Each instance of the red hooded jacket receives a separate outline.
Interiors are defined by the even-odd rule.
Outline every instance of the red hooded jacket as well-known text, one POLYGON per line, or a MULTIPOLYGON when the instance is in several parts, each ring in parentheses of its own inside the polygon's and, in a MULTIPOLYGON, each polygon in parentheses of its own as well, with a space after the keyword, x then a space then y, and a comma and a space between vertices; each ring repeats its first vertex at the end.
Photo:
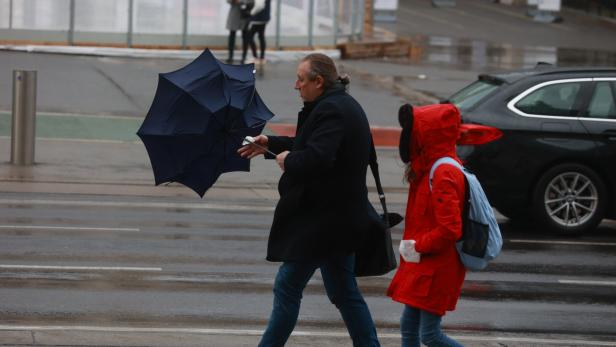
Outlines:
POLYGON ((441 157, 448 156, 458 160, 455 151, 455 145, 459 134, 460 116, 458 109, 450 104, 416 107, 413 111, 413 124, 410 142, 410 153, 411 167, 415 177, 410 185, 407 206, 403 239, 412 239, 416 241, 415 249, 422 255, 419 263, 407 263, 400 257, 400 265, 393 278, 387 293, 394 300, 442 316, 445 312, 454 310, 460 294, 466 271, 458 256, 454 243, 460 239, 462 231, 461 212, 463 208, 465 189, 464 175, 460 170, 450 165, 440 165, 434 173, 431 192, 429 185, 429 173, 433 163, 441 157))

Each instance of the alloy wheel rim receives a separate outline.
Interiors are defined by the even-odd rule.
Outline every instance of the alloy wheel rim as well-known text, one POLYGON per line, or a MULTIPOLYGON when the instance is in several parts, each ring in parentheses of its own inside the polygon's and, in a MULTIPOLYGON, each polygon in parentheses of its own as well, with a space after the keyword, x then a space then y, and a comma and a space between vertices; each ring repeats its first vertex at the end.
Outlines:
POLYGON ((595 214, 598 204, 598 193, 596 187, 588 177, 578 172, 566 172, 558 175, 551 180, 546 188, 544 196, 544 205, 549 217, 559 225, 564 226, 569 228, 576 227, 585 223, 595 214))

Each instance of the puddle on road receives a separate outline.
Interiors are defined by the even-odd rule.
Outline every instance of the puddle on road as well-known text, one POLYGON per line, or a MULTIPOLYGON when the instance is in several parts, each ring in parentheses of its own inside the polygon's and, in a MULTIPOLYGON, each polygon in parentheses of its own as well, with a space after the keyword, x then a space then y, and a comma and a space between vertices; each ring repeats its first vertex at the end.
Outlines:
POLYGON ((409 51, 409 57, 390 59, 401 63, 416 64, 445 65, 473 69, 517 69, 534 67, 537 62, 544 62, 560 66, 616 66, 616 49, 603 51, 543 46, 536 46, 516 47, 506 44, 496 44, 483 41, 432 36, 416 36, 410 40, 412 45, 409 51))

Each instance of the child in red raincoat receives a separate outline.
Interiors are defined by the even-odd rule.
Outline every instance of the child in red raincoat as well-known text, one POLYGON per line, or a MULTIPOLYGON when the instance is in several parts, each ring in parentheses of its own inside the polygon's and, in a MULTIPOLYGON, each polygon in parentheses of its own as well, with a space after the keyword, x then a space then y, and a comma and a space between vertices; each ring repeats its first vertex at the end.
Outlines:
POLYGON ((418 253, 418 259, 400 259, 400 265, 393 278, 387 293, 392 299, 405 305, 401 320, 402 347, 419 346, 421 342, 428 346, 462 346, 441 332, 440 323, 445 312, 454 310, 460 294, 466 271, 458 256, 455 244, 462 234, 462 220, 461 215, 465 192, 465 181, 463 173, 454 166, 445 164, 439 166, 434 173, 431 191, 429 184, 429 172, 436 159, 447 156, 459 160, 456 155, 455 147, 459 132, 460 116, 458 109, 454 105, 448 104, 432 105, 414 108, 407 104, 400 107, 399 120, 403 128, 401 136, 400 154, 402 159, 408 166, 406 176, 410 184, 406 213, 403 240, 415 240, 414 248, 409 251, 418 253))

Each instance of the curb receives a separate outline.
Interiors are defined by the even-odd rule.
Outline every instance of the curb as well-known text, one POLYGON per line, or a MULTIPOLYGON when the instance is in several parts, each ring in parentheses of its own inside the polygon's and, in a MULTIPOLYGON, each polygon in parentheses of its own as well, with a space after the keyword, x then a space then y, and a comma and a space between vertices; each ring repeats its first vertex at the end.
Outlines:
MULTIPOLYGON (((89 56, 119 57, 140 58, 188 59, 189 60, 195 59, 204 50, 184 50, 162 49, 123 48, 111 47, 81 46, 30 45, 0 45, 0 51, 8 51, 34 53, 40 53, 89 56)), ((334 59, 341 59, 340 51, 336 49, 328 49, 320 50, 317 49, 313 50, 298 50, 294 51, 270 50, 267 51, 267 58, 273 62, 290 61, 297 61, 308 54, 317 52, 325 54, 334 59)), ((211 50, 217 58, 221 60, 226 58, 227 50, 211 50)))

